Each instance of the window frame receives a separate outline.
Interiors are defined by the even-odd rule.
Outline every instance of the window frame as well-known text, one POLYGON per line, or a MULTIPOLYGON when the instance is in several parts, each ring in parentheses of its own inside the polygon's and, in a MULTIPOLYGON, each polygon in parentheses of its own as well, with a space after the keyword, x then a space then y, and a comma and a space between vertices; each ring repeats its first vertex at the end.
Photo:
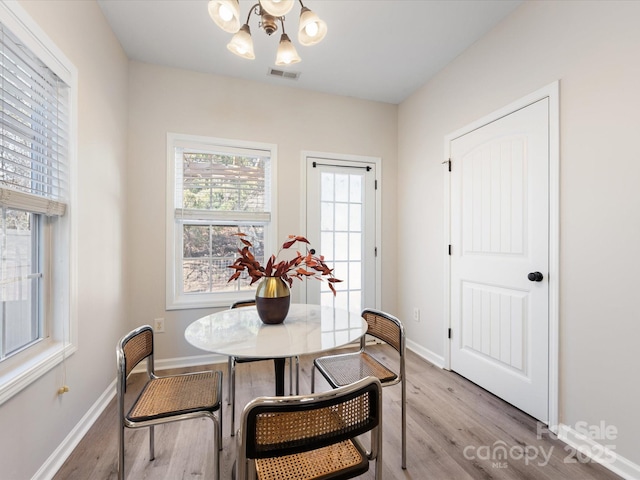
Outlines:
POLYGON ((40 255, 48 255, 44 260, 43 275, 48 274, 51 281, 42 283, 42 304, 43 326, 42 338, 23 350, 5 359, 0 365, 0 405, 21 391, 77 351, 77 288, 76 284, 77 258, 76 240, 77 228, 74 214, 77 203, 77 120, 78 72, 73 64, 19 4, 1 2, 0 7, 0 21, 19 39, 69 87, 67 105, 69 114, 67 163, 68 173, 67 211, 63 217, 43 217, 40 232, 41 238, 40 255))
MULTIPOLYGON (((270 192, 271 218, 269 222, 265 224, 264 247, 266 252, 274 251, 277 241, 277 145, 267 143, 174 133, 168 132, 167 137, 167 175, 166 198, 166 310, 175 310, 214 307, 227 307, 237 300, 246 299, 248 295, 247 291, 188 294, 182 293, 182 224, 176 220, 176 162, 175 148, 187 144, 193 149, 202 150, 221 148, 230 148, 242 150, 261 150, 269 153, 270 161, 270 192)), ((251 224, 250 220, 239 217, 228 223, 232 224, 251 224)))

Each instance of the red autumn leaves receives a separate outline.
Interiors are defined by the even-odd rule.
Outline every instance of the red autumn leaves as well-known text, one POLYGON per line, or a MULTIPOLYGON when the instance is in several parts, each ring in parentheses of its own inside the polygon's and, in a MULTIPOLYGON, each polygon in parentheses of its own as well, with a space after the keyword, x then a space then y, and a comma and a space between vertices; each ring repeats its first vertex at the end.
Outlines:
MULTIPOLYGON (((264 267, 258 262, 250 250, 253 246, 251 242, 245 239, 246 233, 236 233, 243 245, 243 249, 238 249, 239 256, 229 268, 235 270, 227 282, 231 282, 238 279, 243 271, 247 271, 252 284, 264 277, 280 277, 292 287, 293 278, 302 279, 312 277, 322 281, 325 275, 331 292, 336 296, 336 291, 333 284, 342 281, 333 277, 333 271, 325 264, 323 256, 316 256, 312 248, 305 256, 299 250, 292 260, 283 260, 276 262, 277 255, 271 256, 264 267)), ((306 238, 301 236, 289 235, 289 239, 282 245, 281 250, 288 249, 297 242, 311 244, 306 238)))

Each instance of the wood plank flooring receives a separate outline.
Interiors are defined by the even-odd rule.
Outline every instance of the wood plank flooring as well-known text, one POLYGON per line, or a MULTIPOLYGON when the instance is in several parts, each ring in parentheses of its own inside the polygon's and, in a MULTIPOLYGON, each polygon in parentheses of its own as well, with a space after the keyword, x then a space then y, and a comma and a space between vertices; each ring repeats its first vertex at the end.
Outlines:
MULTIPOLYGON (((400 386, 384 388, 383 473, 385 480, 408 479, 462 480, 467 479, 561 479, 606 480, 620 478, 601 466, 575 456, 575 452, 548 432, 539 435, 536 420, 454 373, 435 367, 412 352, 407 352, 407 471, 400 468, 400 386)), ((148 432, 144 429, 126 431, 126 477, 131 480, 154 479, 213 479, 213 423, 206 418, 156 426, 155 460, 149 461, 148 432)), ((117 479, 117 419, 114 399, 60 469, 53 480, 117 479)), ((273 394, 273 364, 269 361, 239 364, 236 371, 237 395, 236 429, 238 429, 241 406, 256 396, 273 394)), ((223 480, 231 479, 231 471, 235 456, 235 437, 230 437, 230 409, 226 403, 226 363, 207 367, 224 371, 223 448, 221 455, 221 476, 223 480)), ((309 393, 312 357, 301 357, 300 393, 309 393)), ((127 397, 133 400, 137 386, 141 384, 142 374, 131 376, 127 397)), ((317 376, 316 392, 328 388, 321 376, 317 376)), ((205 367, 159 372, 165 374, 201 370, 205 367)), ((375 346, 381 359, 385 359, 387 347, 375 346)), ((374 479, 372 467, 361 479, 374 479)))

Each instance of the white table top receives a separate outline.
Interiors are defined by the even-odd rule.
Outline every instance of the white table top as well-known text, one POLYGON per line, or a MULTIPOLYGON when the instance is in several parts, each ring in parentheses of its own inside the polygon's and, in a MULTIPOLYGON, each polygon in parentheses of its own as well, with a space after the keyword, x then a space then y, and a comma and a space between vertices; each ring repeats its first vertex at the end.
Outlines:
POLYGON ((318 305, 292 304, 284 323, 276 325, 266 325, 259 319, 255 307, 245 307, 220 311, 201 318, 190 324, 185 331, 185 339, 192 345, 203 350, 229 356, 277 358, 320 352, 344 345, 359 339, 366 333, 367 325, 360 314, 318 305))

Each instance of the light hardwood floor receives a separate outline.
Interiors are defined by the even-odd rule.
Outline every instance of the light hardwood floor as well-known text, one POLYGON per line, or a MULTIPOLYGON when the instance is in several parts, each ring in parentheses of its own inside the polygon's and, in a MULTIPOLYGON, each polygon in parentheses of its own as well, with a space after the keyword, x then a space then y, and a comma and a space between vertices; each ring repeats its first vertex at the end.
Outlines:
MULTIPOLYGON (((384 478, 388 480, 403 479, 462 479, 567 479, 602 480, 620 478, 608 470, 579 456, 550 433, 538 434, 537 423, 534 419, 456 374, 435 367, 411 352, 407 352, 407 471, 400 468, 400 386, 383 388, 384 409, 383 436, 384 478), (507 451, 506 459, 496 460, 490 456, 507 451)), ((126 430, 127 478, 132 480, 151 479, 213 479, 214 468, 210 452, 213 447, 213 423, 205 418, 156 426, 156 460, 149 462, 148 435, 146 429, 126 430)), ((114 399, 56 474, 55 480, 117 479, 117 419, 114 399)), ((258 395, 271 395, 273 391, 273 362, 240 363, 237 367, 237 408, 258 395)), ((230 479, 235 455, 235 437, 229 437, 230 409, 226 404, 226 363, 208 367, 224 371, 223 450, 221 454, 221 479, 230 479)), ((310 393, 311 357, 301 357, 300 393, 310 393)), ((127 396, 131 397, 142 379, 142 373, 131 376, 127 396)), ((316 391, 329 388, 318 375, 316 391)), ((202 370, 198 368, 158 372, 164 374, 202 370)), ((385 357, 385 347, 376 347, 381 358, 385 357)), ((362 479, 374 479, 372 469, 362 479)), ((240 425, 237 411, 236 428, 240 425)))

